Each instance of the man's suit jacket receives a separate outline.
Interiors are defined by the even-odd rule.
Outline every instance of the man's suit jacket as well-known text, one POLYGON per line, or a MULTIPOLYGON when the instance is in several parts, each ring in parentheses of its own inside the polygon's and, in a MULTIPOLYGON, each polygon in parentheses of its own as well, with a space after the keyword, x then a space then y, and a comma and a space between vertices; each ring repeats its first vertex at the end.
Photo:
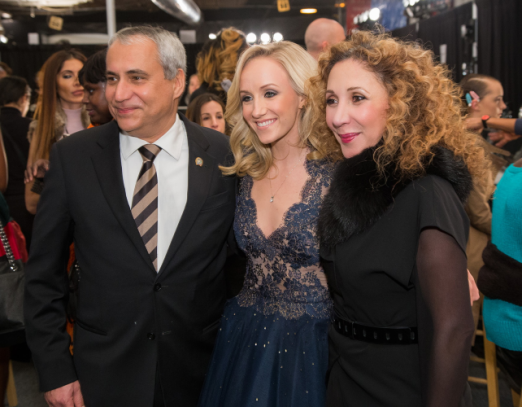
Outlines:
POLYGON ((151 407, 153 403, 156 367, 160 370, 161 383, 167 407, 195 406, 210 358, 226 296, 223 268, 235 210, 235 177, 224 177, 217 166, 225 163, 230 154, 228 138, 220 133, 196 125, 182 118, 187 131, 189 148, 189 182, 187 203, 159 274, 155 270, 134 222, 125 194, 121 166, 118 125, 114 122, 78 133, 53 146, 48 173, 36 216, 31 254, 26 271, 26 289, 25 310, 28 342, 39 374, 41 391, 54 389, 79 379, 86 407, 151 407), (78 294, 78 307, 74 341, 74 358, 68 353, 69 338, 65 330, 65 311, 68 298, 67 259, 72 241, 81 270, 78 294), (204 161, 202 166, 195 165, 198 157, 204 161))

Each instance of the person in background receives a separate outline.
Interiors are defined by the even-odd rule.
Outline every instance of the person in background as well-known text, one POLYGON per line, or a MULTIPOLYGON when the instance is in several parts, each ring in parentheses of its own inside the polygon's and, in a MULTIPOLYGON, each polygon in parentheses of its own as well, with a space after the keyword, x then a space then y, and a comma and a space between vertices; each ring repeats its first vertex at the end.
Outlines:
POLYGON ((26 239, 27 247, 30 248, 34 215, 28 212, 25 205, 25 195, 24 174, 27 164, 29 149, 29 143, 27 135, 31 120, 25 117, 27 113, 30 101, 31 91, 26 79, 15 76, 9 76, 0 80, 0 121, 8 164, 8 181, 7 188, 4 193, 11 214, 19 224, 26 239))
POLYGON ((198 55, 196 61, 199 82, 201 83, 200 87, 191 94, 190 101, 204 93, 213 93, 219 96, 226 105, 226 94, 234 77, 239 56, 248 46, 245 35, 240 31, 231 27, 224 29, 218 34, 216 39, 208 41, 198 55))
POLYGON ((211 128, 222 133, 226 133, 226 124, 224 116, 225 110, 225 106, 222 100, 218 96, 211 93, 205 93, 192 100, 188 107, 186 115, 189 120, 204 127, 211 128))
POLYGON ((112 114, 110 112, 108 103, 105 96, 106 82, 106 61, 107 49, 104 49, 89 57, 80 71, 79 76, 80 83, 84 89, 84 96, 82 101, 90 118, 91 126, 98 126, 109 122, 113 120, 112 114))
MULTIPOLYGON (((478 276, 479 271, 484 264, 482 254, 491 236, 491 227, 492 213, 489 201, 494 188, 494 180, 498 172, 502 170, 507 163, 506 158, 509 154, 487 142, 482 133, 483 127, 481 118, 485 115, 492 118, 499 118, 505 106, 503 99, 503 87, 495 78, 484 75, 473 74, 467 76, 459 83, 463 96, 465 123, 465 127, 476 134, 476 142, 484 151, 486 156, 491 162, 491 170, 481 182, 475 183, 466 204, 465 209, 470 221, 470 231, 466 251, 468 262, 468 267, 475 280, 478 276), (480 128, 474 129, 469 126, 470 121, 478 118, 481 122, 480 128)), ((473 315, 475 326, 477 328, 483 296, 480 299, 473 304, 473 315)), ((487 133, 485 137, 491 137, 493 133, 487 133)))
POLYGON ((0 79, 12 75, 12 70, 6 63, 2 62, 0 62, 0 79))
POLYGON ((332 46, 337 44, 342 41, 345 40, 346 36, 343 26, 336 21, 331 19, 319 18, 310 23, 305 32, 305 42, 307 51, 314 59, 318 60, 320 54, 332 46))
POLYGON ((82 53, 74 49, 57 51, 46 61, 43 67, 43 84, 37 109, 35 113, 35 119, 31 124, 28 135, 30 146, 29 159, 25 179, 26 185, 25 198, 27 210, 31 213, 35 214, 43 183, 43 177, 48 169, 49 163, 49 156, 52 145, 63 138, 88 127, 90 123, 86 110, 82 103, 84 92, 78 78, 78 74, 86 59, 82 53))
POLYGON ((481 132, 482 136, 500 148, 509 142, 519 137, 517 134, 522 134, 522 120, 512 119, 503 119, 501 116, 506 106, 503 99, 504 93, 503 86, 496 78, 482 74, 471 74, 464 77, 459 84, 463 91, 465 100, 468 107, 468 114, 465 124, 467 129, 477 132, 481 132))
POLYGON ((190 76, 186 93, 184 100, 187 106, 190 104, 190 98, 192 94, 195 91, 201 86, 197 73, 195 73, 190 76))
POLYGON ((337 141, 336 154, 341 160, 336 169, 319 215, 318 228, 321 255, 334 303, 334 313, 329 332, 329 348, 330 368, 327 387, 327 406, 398 406, 460 407, 471 406, 471 392, 467 382, 470 342, 474 331, 467 277, 465 252, 469 222, 463 206, 475 180, 481 182, 488 166, 483 150, 476 146, 475 136, 464 129, 457 87, 444 67, 434 62, 433 53, 423 49, 417 44, 404 43, 383 34, 358 31, 349 40, 333 46, 319 60, 318 76, 311 78, 312 101, 315 105, 314 133, 323 139, 337 141))
POLYGON ((498 185, 494 196, 491 240, 484 251, 484 266, 480 271, 477 283, 479 288, 484 295, 483 312, 484 327, 488 339, 497 345, 497 364, 504 373, 510 386, 514 392, 521 393, 522 375, 522 222, 522 158, 508 167, 498 185))

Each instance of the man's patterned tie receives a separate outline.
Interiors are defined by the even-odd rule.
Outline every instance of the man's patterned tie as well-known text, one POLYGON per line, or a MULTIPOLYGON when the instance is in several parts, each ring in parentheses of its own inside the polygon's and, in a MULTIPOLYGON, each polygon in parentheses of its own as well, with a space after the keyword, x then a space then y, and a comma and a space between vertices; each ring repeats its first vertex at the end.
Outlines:
POLYGON ((153 162, 161 148, 153 144, 148 144, 139 148, 139 151, 142 156, 143 164, 135 187, 131 210, 140 234, 156 270, 157 270, 157 254, 158 232, 158 179, 155 167, 153 162))

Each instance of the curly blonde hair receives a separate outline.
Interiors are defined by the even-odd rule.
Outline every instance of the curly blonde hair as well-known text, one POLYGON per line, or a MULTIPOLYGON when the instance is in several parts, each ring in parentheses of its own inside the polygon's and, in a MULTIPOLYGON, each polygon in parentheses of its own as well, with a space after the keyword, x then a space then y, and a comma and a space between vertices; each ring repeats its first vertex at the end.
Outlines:
POLYGON ((248 174, 256 180, 264 177, 273 163, 273 157, 270 145, 262 144, 255 132, 248 124, 243 116, 239 84, 242 72, 246 65, 255 58, 264 57, 271 58, 280 63, 288 74, 292 88, 297 94, 305 99, 305 104, 301 110, 298 120, 298 132, 300 136, 301 147, 309 147, 308 159, 321 159, 328 155, 328 150, 312 131, 312 120, 313 114, 311 105, 305 89, 305 85, 309 78, 316 73, 317 63, 303 48, 293 42, 283 41, 266 45, 256 45, 244 52, 239 61, 235 77, 229 90, 226 112, 226 120, 231 129, 230 141, 235 163, 229 167, 219 167, 225 175, 237 175, 241 177, 248 174))
POLYGON ((387 111, 387 121, 381 145, 375 150, 374 157, 380 174, 385 176, 385 168, 394 163, 397 177, 402 180, 416 178, 425 174, 425 170, 433 157, 432 147, 439 145, 448 149, 464 161, 476 182, 484 182, 489 166, 483 148, 479 147, 475 135, 465 129, 461 113, 460 90, 451 78, 448 70, 443 66, 434 62, 433 53, 422 48, 419 44, 399 41, 385 34, 359 31, 352 34, 351 38, 330 48, 319 60, 318 74, 311 79, 309 84, 314 108, 314 133, 333 148, 332 155, 337 159, 343 159, 340 147, 326 122, 326 99, 325 95, 329 74, 336 64, 349 58, 362 62, 369 71, 373 72, 385 87, 389 97, 389 107, 387 111))
POLYGON ((204 82, 218 91, 224 91, 220 83, 225 79, 233 80, 239 56, 248 46, 246 39, 243 33, 232 27, 223 30, 219 33, 216 39, 208 42, 199 53, 196 60, 196 64, 200 83, 204 82))

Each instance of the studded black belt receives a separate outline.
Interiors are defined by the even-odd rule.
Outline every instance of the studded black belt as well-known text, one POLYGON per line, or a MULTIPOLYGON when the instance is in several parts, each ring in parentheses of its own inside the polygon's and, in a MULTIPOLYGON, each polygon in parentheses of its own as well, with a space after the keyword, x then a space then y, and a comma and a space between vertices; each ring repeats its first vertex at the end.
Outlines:
POLYGON ((344 320, 336 316, 332 317, 332 323, 337 332, 352 339, 373 343, 384 344, 414 344, 418 343, 417 327, 395 328, 394 327, 386 328, 368 326, 349 321, 344 320))

